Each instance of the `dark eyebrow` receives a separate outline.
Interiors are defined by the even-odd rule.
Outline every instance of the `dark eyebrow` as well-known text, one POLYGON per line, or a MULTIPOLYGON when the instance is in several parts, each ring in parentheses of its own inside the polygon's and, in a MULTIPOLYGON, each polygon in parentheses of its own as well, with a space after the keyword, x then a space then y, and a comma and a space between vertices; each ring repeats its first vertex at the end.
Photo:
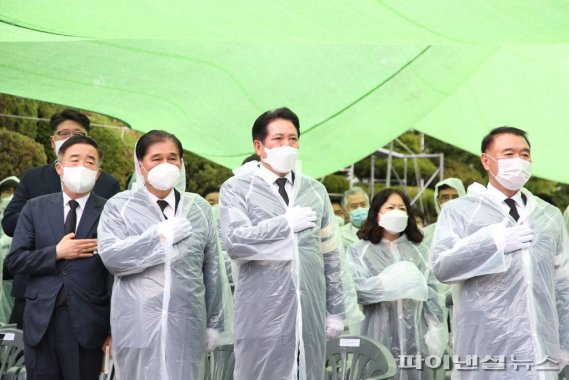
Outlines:
POLYGON ((96 160, 95 156, 91 155, 88 155, 87 158, 89 159, 96 160))

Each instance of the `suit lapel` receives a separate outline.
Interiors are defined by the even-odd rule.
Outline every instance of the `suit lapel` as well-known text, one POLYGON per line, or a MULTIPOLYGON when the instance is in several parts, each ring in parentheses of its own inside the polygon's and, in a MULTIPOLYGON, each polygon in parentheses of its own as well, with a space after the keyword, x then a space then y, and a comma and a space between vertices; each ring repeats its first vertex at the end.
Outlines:
POLYGON ((65 234, 64 222, 65 220, 63 200, 63 196, 61 192, 57 192, 59 193, 54 194, 50 201, 48 205, 49 210, 44 214, 50 219, 49 224, 51 228, 56 241, 59 241, 65 234), (53 221, 52 216, 56 216, 53 221))
POLYGON ((89 238, 94 238, 97 236, 88 236, 93 226, 97 221, 101 213, 104 202, 99 202, 99 200, 92 191, 85 205, 76 233, 76 237, 80 239, 89 238))

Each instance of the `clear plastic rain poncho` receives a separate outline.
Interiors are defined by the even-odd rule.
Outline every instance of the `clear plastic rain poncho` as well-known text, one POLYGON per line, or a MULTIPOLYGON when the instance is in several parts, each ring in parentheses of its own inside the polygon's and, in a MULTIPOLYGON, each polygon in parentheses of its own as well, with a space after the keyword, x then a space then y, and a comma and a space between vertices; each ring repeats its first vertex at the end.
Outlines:
POLYGON ((527 198, 527 203, 517 222, 494 200, 486 187, 476 183, 468 188, 467 196, 458 199, 443 208, 435 233, 433 243, 433 271, 439 280, 453 285, 454 313, 453 317, 454 333, 454 354, 464 361, 467 355, 475 355, 481 360, 489 357, 505 359, 505 370, 483 371, 480 362, 477 370, 455 371, 454 376, 463 379, 557 379, 556 372, 535 371, 535 367, 548 360, 569 359, 569 260, 566 231, 559 210, 522 189, 527 198), (535 236, 530 248, 504 254, 505 243, 499 237, 504 235, 504 229, 524 222, 531 227, 535 236), (513 360, 530 362, 533 370, 527 371, 523 366, 516 371, 513 360))
MULTIPOLYGON (((232 339, 232 299, 223 264, 220 264, 214 224, 210 205, 197 194, 180 192, 180 200, 176 210, 175 218, 185 218, 191 223, 192 231, 190 236, 173 245, 161 240, 157 231, 158 225, 164 218, 159 206, 151 200, 144 186, 136 185, 135 189, 122 192, 107 201, 100 219, 98 231, 99 254, 108 270, 115 275, 111 305, 111 325, 113 340, 113 353, 118 379, 156 380, 201 379, 203 374, 206 345, 206 329, 216 329, 220 334, 217 345, 230 343, 232 339)), ((144 184, 144 179, 137 169, 137 184, 144 184)))
MULTIPOLYGON (((352 267, 352 275, 355 283, 359 303, 363 305, 364 321, 361 327, 361 334, 376 340, 389 348, 398 364, 400 355, 433 355, 440 356, 444 352, 448 340, 447 313, 445 307, 444 293, 439 282, 434 277, 428 265, 428 247, 421 243, 417 244, 410 241, 404 233, 393 243, 383 238, 377 245, 363 239, 347 248, 352 267)), ((420 371, 413 369, 398 370, 396 379, 433 379, 433 372, 426 368, 420 371)))
POLYGON ((332 314, 343 320, 345 324, 363 319, 357 307, 355 292, 347 264, 347 257, 341 255, 339 248, 341 243, 328 195, 325 189, 319 182, 301 175, 299 162, 288 207, 300 206, 313 208, 317 216, 317 227, 293 233, 285 216, 287 206, 275 188, 264 179, 257 165, 246 164, 222 186, 220 194, 221 225, 225 248, 236 265, 233 275, 235 283, 235 345, 236 365, 234 375, 236 380, 263 380, 294 379, 322 379, 324 374, 325 350, 325 319, 332 314))
POLYGON ((359 228, 355 227, 352 223, 349 223, 345 225, 341 227, 340 226, 341 237, 344 249, 347 250, 348 247, 359 240, 359 238, 357 235, 359 228))
MULTIPOLYGON (((444 180, 439 182, 435 185, 434 196, 434 205, 438 216, 442 210, 438 202, 439 188, 441 186, 446 185, 457 190, 459 198, 467 194, 463 184, 461 180, 457 178, 448 178, 444 180)), ((423 242, 429 247, 431 246, 434 230, 436 226, 436 222, 425 227, 422 231, 424 235, 424 239, 423 242)))

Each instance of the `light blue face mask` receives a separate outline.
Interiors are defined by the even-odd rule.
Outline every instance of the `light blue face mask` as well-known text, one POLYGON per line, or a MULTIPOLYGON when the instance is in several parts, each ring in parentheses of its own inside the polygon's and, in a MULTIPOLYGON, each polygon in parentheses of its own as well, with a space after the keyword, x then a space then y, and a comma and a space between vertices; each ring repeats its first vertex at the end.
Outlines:
POLYGON ((363 223, 367 218, 369 210, 369 208, 358 208, 353 210, 349 212, 350 219, 352 224, 358 228, 360 228, 363 223))

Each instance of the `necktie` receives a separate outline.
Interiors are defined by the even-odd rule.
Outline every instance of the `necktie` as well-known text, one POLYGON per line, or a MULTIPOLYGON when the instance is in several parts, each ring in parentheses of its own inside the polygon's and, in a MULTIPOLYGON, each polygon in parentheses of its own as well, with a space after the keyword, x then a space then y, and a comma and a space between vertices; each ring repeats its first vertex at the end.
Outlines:
POLYGON ((279 188, 278 187, 278 191, 281 196, 287 205, 289 204, 289 200, 288 195, 285 188, 285 185, 287 181, 287 179, 283 177, 284 178, 279 178, 275 181, 279 188))
POLYGON ((157 202, 166 220, 167 219, 168 219, 166 215, 164 213, 165 208, 168 206, 168 202, 160 199, 161 200, 157 200, 157 202))
POLYGON ((518 221, 519 217, 519 214, 517 210, 516 203, 512 198, 508 198, 503 201, 509 206, 510 210, 509 213, 515 221, 518 221))
POLYGON ((73 200, 71 200, 68 202, 70 209, 66 217, 64 226, 65 228, 65 234, 74 233, 76 229, 77 220, 76 209, 79 205, 77 201, 73 200))

